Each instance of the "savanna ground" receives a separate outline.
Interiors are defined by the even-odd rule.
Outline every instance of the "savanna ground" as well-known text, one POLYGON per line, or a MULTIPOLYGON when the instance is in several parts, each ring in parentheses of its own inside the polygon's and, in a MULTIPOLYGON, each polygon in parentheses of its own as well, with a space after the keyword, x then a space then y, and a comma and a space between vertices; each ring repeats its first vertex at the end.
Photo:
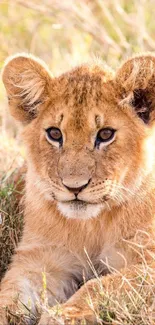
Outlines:
MULTIPOLYGON (((67 0, 63 1, 59 0, 11 0, 9 1, 0 1, 0 68, 2 68, 5 58, 9 55, 19 52, 30 52, 40 57, 48 64, 54 75, 57 75, 76 65, 89 60, 95 56, 102 59, 113 68, 117 67, 121 61, 135 53, 143 51, 155 51, 155 0, 133 0, 129 1, 123 0, 67 0)), ((10 179, 24 160, 25 152, 19 139, 19 132, 16 124, 8 114, 4 88, 0 81, 0 278, 4 274, 13 251, 17 244, 21 234, 23 221, 21 208, 19 211, 16 199, 19 193, 10 179)), ((137 275, 138 283, 136 292, 131 286, 131 291, 122 295, 118 292, 111 296, 101 290, 100 298, 101 302, 100 317, 104 324, 135 325, 155 325, 155 304, 153 300, 155 286, 150 276, 150 271, 144 261, 143 271, 137 275)))

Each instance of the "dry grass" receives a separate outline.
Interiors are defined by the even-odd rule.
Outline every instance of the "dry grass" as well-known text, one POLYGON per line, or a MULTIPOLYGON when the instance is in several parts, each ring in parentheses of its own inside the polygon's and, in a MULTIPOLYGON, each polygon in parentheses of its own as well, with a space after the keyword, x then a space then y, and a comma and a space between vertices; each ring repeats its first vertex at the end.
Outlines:
POLYGON ((146 265, 142 272, 137 272, 136 285, 134 288, 132 284, 133 279, 127 279, 127 278, 122 281, 122 285, 126 282, 129 284, 130 290, 126 290, 122 293, 119 289, 111 294, 103 291, 103 293, 100 305, 100 317, 104 322, 104 324, 119 325, 151 325, 155 324, 155 308, 154 301, 155 285, 151 275, 152 271, 146 265))
MULTIPOLYGON (((0 69, 6 57, 17 52, 31 52, 45 60, 55 75, 65 71, 71 67, 88 60, 92 55, 99 57, 114 68, 118 66, 120 62, 129 56, 140 51, 155 51, 155 26, 154 22, 155 12, 155 0, 134 0, 130 1, 122 0, 68 0, 64 1, 56 0, 46 0, 42 1, 34 0, 2 0, 0 4, 0 69)), ((1 82, 0 87, 0 199, 0 278, 7 267, 21 234, 23 222, 22 213, 17 204, 18 191, 15 187, 12 178, 15 169, 22 165, 24 153, 17 136, 17 126, 9 116, 6 109, 6 102, 4 89, 1 82)), ((155 325, 154 300, 155 285, 151 277, 152 271, 146 264, 142 273, 137 275, 137 286, 136 291, 132 289, 121 294, 119 290, 111 294, 101 289, 99 298, 100 308, 97 313, 99 319, 103 324, 120 325, 155 325)))
POLYGON ((15 173, 9 177, 9 181, 5 179, 5 176, 1 178, 0 183, 0 279, 6 270, 11 259, 11 257, 16 247, 21 235, 23 224, 23 220, 22 207, 19 207, 19 198, 20 194, 18 189, 21 181, 19 179, 18 183, 14 184, 13 178, 15 177, 15 173))

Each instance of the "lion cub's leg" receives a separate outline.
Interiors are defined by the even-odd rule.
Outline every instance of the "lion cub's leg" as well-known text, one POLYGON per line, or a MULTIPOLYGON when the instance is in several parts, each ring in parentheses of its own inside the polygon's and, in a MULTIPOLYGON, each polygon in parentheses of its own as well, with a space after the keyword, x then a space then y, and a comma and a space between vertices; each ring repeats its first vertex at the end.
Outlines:
POLYGON ((67 298, 76 290, 72 282, 70 285, 71 274, 68 268, 68 264, 73 266, 72 260, 68 258, 69 262, 66 266, 66 253, 61 251, 62 254, 53 247, 48 248, 44 247, 36 247, 31 250, 22 249, 21 245, 15 256, 10 269, 6 274, 1 284, 0 299, 0 325, 4 325, 7 324, 7 318, 11 317, 15 324, 21 317, 21 324, 24 324, 25 319, 30 325, 40 314, 43 309, 55 305, 58 301, 63 302, 67 300, 67 298))
MULTIPOLYGON (((151 263, 153 264, 148 267, 148 274, 144 273, 144 269, 142 265, 138 264, 130 268, 123 269, 118 273, 113 274, 90 280, 85 284, 65 303, 60 306, 58 311, 55 307, 43 314, 40 320, 39 325, 57 325, 64 324, 62 325, 95 324, 101 324, 103 321, 103 319, 101 320, 102 311, 105 311, 106 302, 112 297, 116 297, 118 291, 121 297, 126 297, 126 303, 129 296, 129 304, 130 302, 130 295, 128 296, 128 292, 132 294, 140 295, 140 291, 141 285, 144 286, 154 285, 155 277, 155 263, 151 263)), ((109 311, 107 306, 107 308, 107 314, 109 311)), ((153 291, 152 294, 153 297, 153 291)))

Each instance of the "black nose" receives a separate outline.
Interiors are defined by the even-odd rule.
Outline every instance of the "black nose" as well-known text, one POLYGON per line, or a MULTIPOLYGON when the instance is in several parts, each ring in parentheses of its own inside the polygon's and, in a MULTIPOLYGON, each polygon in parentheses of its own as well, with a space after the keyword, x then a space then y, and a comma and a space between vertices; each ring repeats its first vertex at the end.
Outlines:
POLYGON ((80 194, 78 193, 80 192, 85 188, 86 188, 89 183, 90 180, 86 181, 88 182, 84 182, 86 183, 80 186, 79 187, 77 183, 77 187, 68 186, 70 185, 68 184, 66 183, 68 182, 63 182, 63 184, 68 190, 76 195, 80 194))

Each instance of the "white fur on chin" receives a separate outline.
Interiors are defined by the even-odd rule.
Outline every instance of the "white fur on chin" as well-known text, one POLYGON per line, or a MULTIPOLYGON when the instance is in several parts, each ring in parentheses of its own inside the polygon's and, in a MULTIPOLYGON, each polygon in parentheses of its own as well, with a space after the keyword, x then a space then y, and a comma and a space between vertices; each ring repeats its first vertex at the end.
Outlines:
POLYGON ((104 206, 103 204, 84 204, 80 206, 77 205, 79 204, 75 204, 70 202, 58 202, 58 208, 62 215, 63 214, 66 218, 73 219, 82 219, 84 220, 97 217, 100 213, 104 206))

